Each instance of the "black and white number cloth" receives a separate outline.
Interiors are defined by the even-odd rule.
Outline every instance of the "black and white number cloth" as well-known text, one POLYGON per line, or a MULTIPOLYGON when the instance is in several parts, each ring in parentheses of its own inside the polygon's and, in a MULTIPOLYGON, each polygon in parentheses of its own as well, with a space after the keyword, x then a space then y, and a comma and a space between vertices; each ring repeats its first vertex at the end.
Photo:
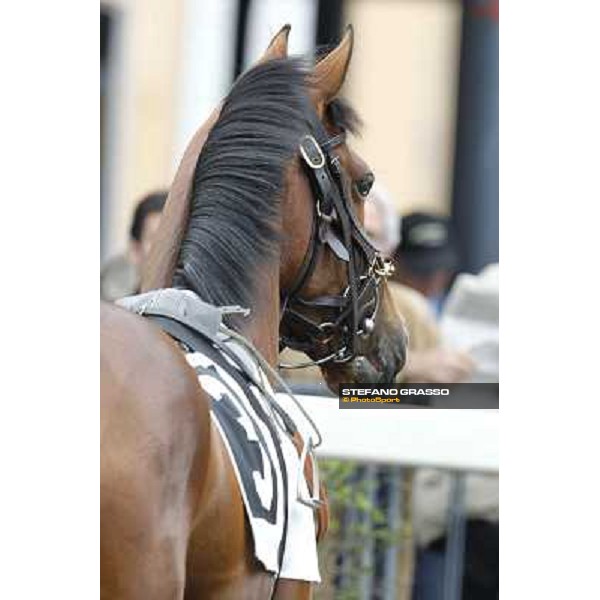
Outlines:
MULTIPOLYGON (((211 418, 228 451, 240 488, 253 537, 255 555, 266 570, 285 578, 316 582, 320 581, 317 556, 314 511, 297 500, 298 485, 303 487, 303 496, 309 493, 301 468, 298 453, 291 440, 274 421, 275 417, 262 393, 237 367, 233 361, 211 346, 204 351, 185 354, 187 361, 195 370, 203 389, 212 399, 211 418)), ((253 365, 266 388, 272 392, 267 379, 257 366, 253 365)), ((294 406, 290 405, 284 408, 293 414, 294 406)))

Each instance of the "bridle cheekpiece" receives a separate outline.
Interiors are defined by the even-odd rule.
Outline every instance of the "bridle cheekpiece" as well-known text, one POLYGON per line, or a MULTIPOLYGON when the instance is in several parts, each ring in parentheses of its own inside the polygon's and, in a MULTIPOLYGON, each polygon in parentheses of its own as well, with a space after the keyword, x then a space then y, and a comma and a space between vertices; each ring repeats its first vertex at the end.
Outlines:
POLYGON ((301 368, 307 366, 349 362, 358 355, 359 340, 372 333, 380 302, 380 283, 393 272, 393 264, 383 257, 369 239, 352 208, 351 194, 344 183, 340 159, 331 151, 346 141, 345 130, 331 138, 315 113, 311 111, 310 125, 313 133, 302 136, 299 145, 299 152, 310 182, 316 202, 309 247, 294 283, 282 298, 281 309, 280 345, 304 352, 316 358, 308 362, 296 365, 280 364, 281 368, 301 368), (319 246, 328 245, 338 259, 347 264, 348 284, 342 294, 321 296, 308 300, 299 294, 314 272, 319 246), (325 320, 317 322, 312 318, 315 313, 326 313, 325 320))

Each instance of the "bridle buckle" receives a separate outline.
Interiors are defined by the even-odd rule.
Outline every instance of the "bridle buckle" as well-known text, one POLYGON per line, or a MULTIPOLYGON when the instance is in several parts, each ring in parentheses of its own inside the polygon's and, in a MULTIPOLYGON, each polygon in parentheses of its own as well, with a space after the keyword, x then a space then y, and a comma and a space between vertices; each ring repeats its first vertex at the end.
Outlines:
POLYGON ((322 168, 325 166, 325 156, 320 146, 312 135, 308 134, 301 139, 299 147, 301 155, 308 166, 314 170, 322 168))

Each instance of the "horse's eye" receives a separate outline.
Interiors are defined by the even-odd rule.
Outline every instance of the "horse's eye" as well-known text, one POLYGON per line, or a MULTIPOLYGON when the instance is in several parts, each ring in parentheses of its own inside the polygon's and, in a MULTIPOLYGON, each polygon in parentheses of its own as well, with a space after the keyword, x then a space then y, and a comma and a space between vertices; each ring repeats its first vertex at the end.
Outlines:
POLYGON ((375 179, 373 173, 368 173, 360 179, 356 181, 355 185, 358 192, 362 197, 367 197, 373 185, 375 179))

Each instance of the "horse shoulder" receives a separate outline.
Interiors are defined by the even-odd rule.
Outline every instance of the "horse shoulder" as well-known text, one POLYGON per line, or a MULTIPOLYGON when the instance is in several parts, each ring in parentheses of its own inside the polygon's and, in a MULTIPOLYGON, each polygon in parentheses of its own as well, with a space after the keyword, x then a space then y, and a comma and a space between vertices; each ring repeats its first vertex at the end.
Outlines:
POLYGON ((142 318, 110 305, 101 305, 101 564, 103 572, 103 597, 144 597, 144 589, 153 596, 158 589, 169 593, 182 587, 185 579, 185 559, 190 525, 198 500, 208 454, 209 424, 208 399, 200 387, 194 372, 175 343, 156 327, 142 318), (136 581, 145 583, 130 593, 120 586, 136 581))
POLYGON ((198 446, 206 444, 209 436, 209 399, 200 386, 194 371, 188 364, 182 352, 175 342, 151 322, 111 305, 102 305, 101 313, 101 444, 111 439, 111 434, 118 430, 121 442, 125 433, 141 445, 140 451, 159 453, 168 464, 154 466, 170 472, 177 468, 191 468, 198 446))

